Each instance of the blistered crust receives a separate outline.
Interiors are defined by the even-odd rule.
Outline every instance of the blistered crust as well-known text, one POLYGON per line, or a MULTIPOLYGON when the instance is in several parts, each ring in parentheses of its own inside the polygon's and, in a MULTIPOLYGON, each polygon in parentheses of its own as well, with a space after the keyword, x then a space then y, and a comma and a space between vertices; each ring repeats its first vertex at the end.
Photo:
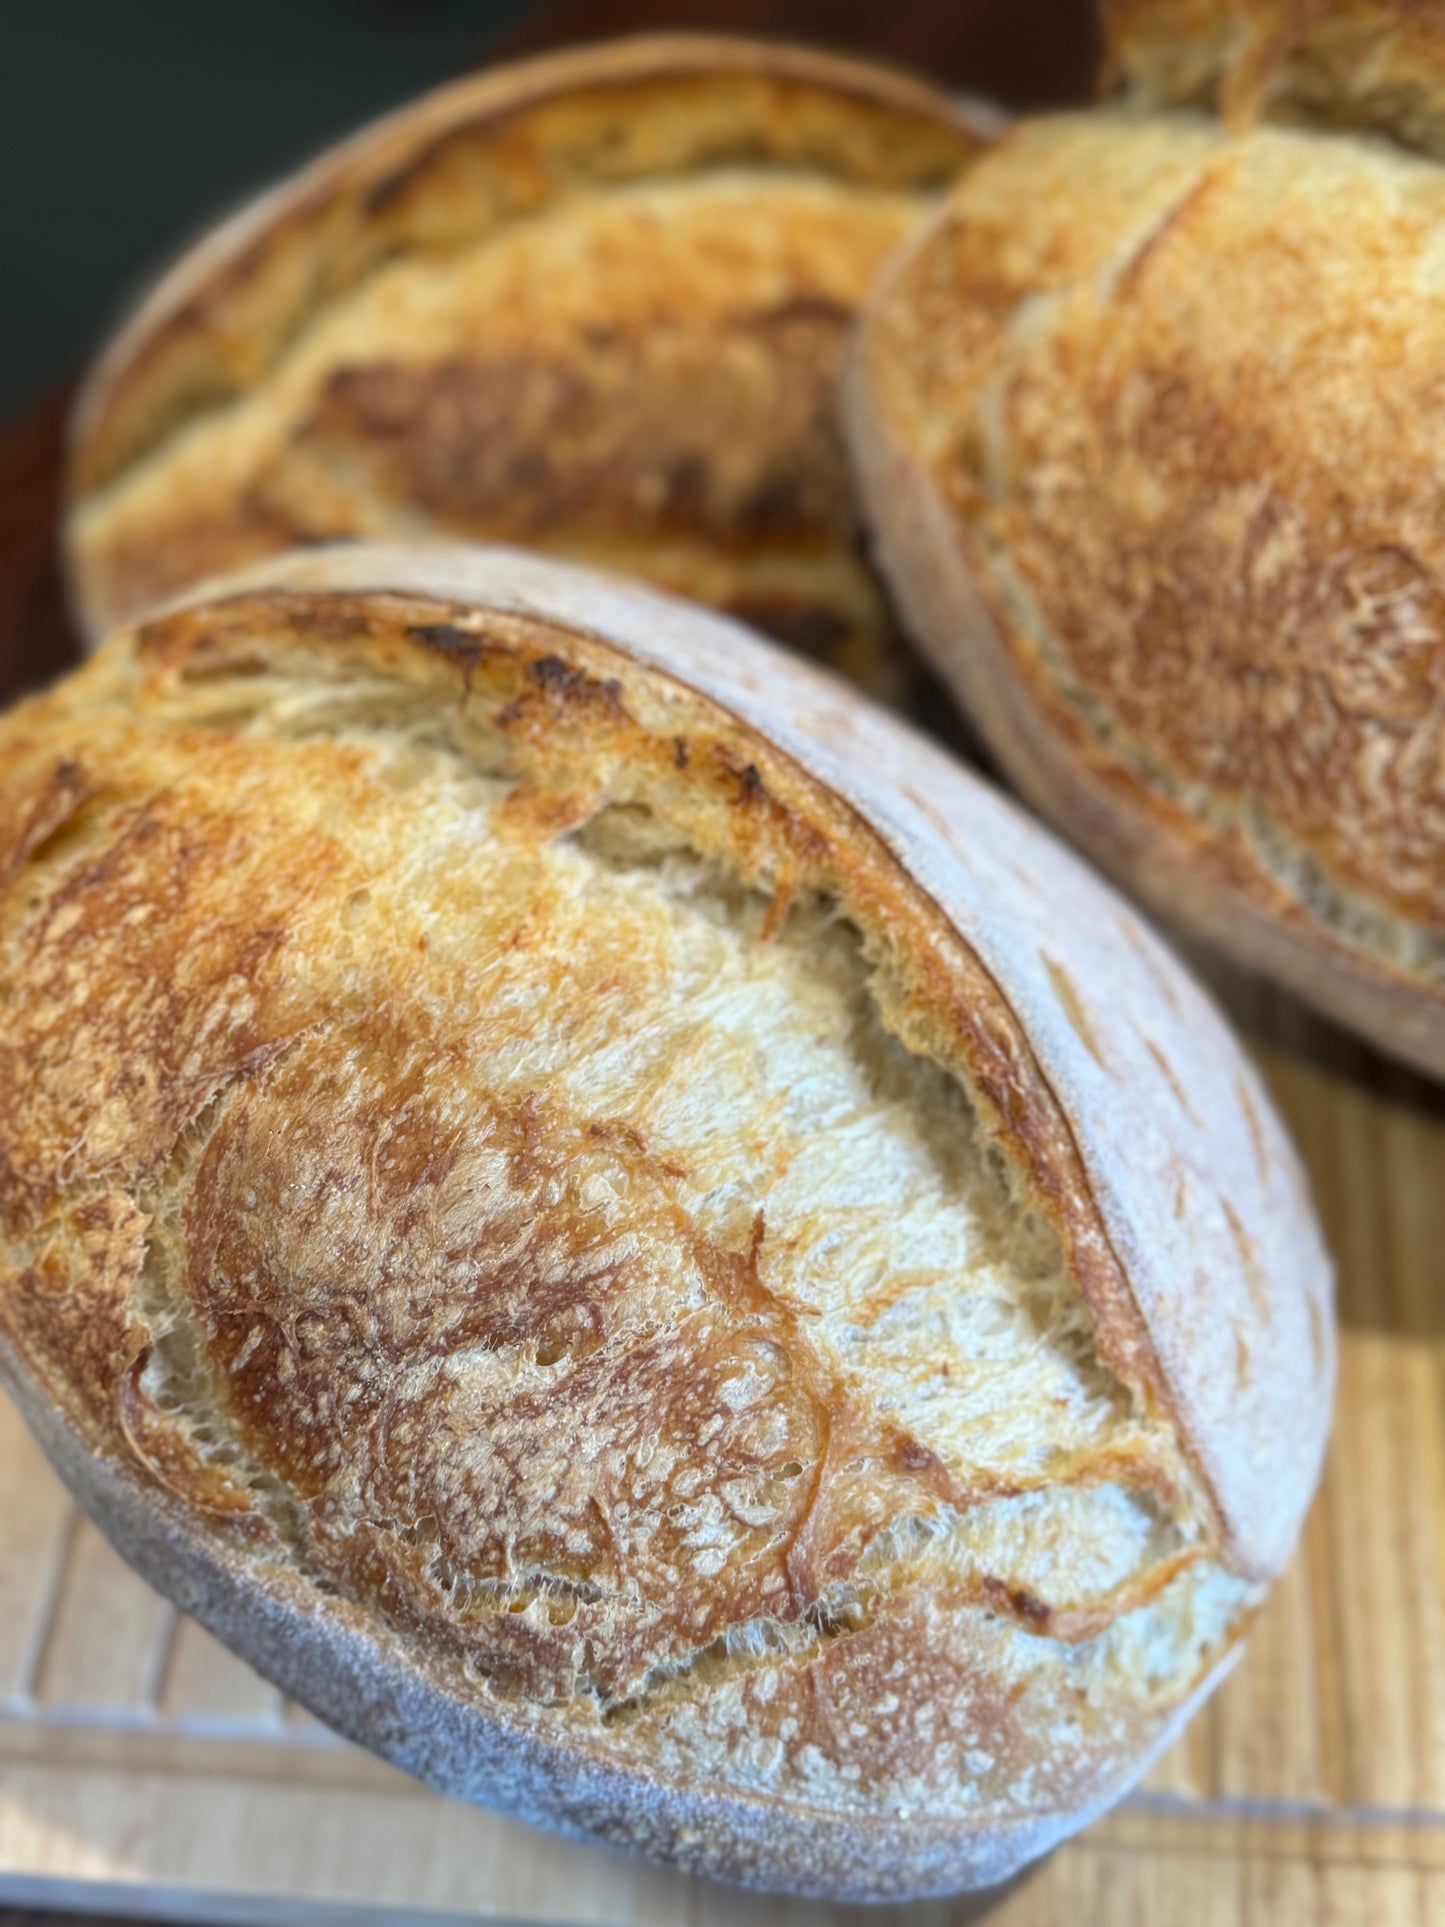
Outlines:
POLYGON ((1445 188, 1432 164, 1358 141, 1264 128, 1232 137, 1210 121, 1101 112, 1024 127, 969 181, 877 299, 851 384, 853 436, 889 573, 914 625, 975 712, 1024 792, 1159 912, 1288 981, 1345 1021, 1428 1069, 1445 1067, 1445 788, 1445 612, 1435 451, 1440 330, 1420 292, 1433 275, 1445 188), (1219 263, 1229 261, 1231 300, 1218 301, 1219 263))
POLYGON ((0 1319, 8 1373, 60 1467, 142 1569, 342 1728, 449 1788, 734 1877, 837 1894, 906 1894, 999 1877, 1120 1791, 1230 1652, 1266 1577, 1283 1561, 1319 1463, 1331 1368, 1326 1269, 1288 1145, 1208 1005, 1128 914, 998 801, 846 692, 684 607, 517 555, 355 550, 298 558, 217 600, 161 615, 5 724, 3 954, 0 1319))
POLYGON ((163 283, 96 370, 79 405, 73 444, 71 574, 91 635, 210 574, 307 541, 436 533, 512 541, 632 570, 738 614, 882 689, 898 683, 902 649, 864 557, 833 402, 850 324, 881 263, 980 144, 992 123, 921 86, 859 64, 742 42, 663 38, 527 63, 451 87, 347 143, 204 243, 163 283))

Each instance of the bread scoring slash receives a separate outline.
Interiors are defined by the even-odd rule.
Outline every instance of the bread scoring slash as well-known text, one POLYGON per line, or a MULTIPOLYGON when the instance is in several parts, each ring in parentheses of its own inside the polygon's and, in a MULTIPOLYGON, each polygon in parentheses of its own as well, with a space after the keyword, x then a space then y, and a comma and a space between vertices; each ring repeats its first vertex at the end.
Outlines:
POLYGON ((442 1789, 728 1879, 816 1895, 905 1898, 1000 1880, 1117 1798, 1221 1674, 1291 1548, 1320 1467, 1334 1374, 1329 1271, 1295 1157, 1256 1078, 1207 1000, 1132 912, 1001 798, 847 688, 697 608, 518 552, 348 547, 275 562, 121 631, 84 669, 0 722, 0 1364, 31 1426, 86 1508, 149 1579, 325 1720, 442 1789))
POLYGON ((836 417, 836 387, 853 318, 881 264, 1000 125, 1000 116, 878 67, 801 49, 723 38, 664 35, 493 68, 440 90, 347 141, 207 237, 166 276, 98 364, 78 404, 73 433, 68 546, 75 600, 93 637, 206 576, 296 545, 339 538, 441 536, 514 542, 627 571, 737 614, 887 693, 902 688, 908 656, 862 550, 858 510, 836 417))

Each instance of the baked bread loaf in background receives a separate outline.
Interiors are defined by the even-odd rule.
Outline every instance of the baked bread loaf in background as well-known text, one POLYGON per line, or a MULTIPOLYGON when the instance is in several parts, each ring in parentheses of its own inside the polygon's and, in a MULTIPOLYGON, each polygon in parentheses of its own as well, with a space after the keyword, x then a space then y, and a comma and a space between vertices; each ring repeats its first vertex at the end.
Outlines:
POLYGON ((910 624, 1023 794, 1129 889, 1183 930, 1275 978, 1391 1053, 1445 1075, 1445 459, 1445 171, 1426 155, 1445 105, 1438 8, 1149 4, 1106 8, 1133 90, 1120 105, 1023 124, 970 173, 871 307, 849 381, 851 436, 881 558, 910 624), (1236 119, 1166 110, 1174 98, 1224 101, 1236 119), (1398 124, 1399 141, 1353 129, 1398 124), (1250 106, 1299 124, 1249 120, 1250 106))
POLYGON ((300 1700, 355 1738, 447 1790, 732 1879, 817 1894, 902 1897, 999 1880, 1118 1796, 1221 1672, 1292 1545, 1320 1467, 1334 1373, 1329 1271, 1296 1160, 1258 1081, 1211 1005, 1132 911, 1011 805, 842 684, 696 608, 519 552, 353 547, 278 561, 121 633, 80 672, 0 721, 0 1364, 36 1435, 89 1512, 147 1576, 300 1700))
POLYGON ((1302 125, 1378 132, 1391 141, 1445 161, 1445 13, 1436 0, 1100 0, 1113 72, 1154 105, 1205 106, 1239 123, 1262 117, 1302 125))
POLYGON ((149 603, 251 558, 328 538, 433 534, 508 540, 616 567, 743 616, 887 693, 898 693, 907 656, 862 550, 854 493, 836 417, 836 385, 854 312, 885 259, 999 123, 997 116, 870 65, 773 44, 685 37, 624 42, 487 71, 435 94, 351 139, 204 240, 164 279, 94 372, 74 418, 68 546, 75 599, 93 640, 149 603))

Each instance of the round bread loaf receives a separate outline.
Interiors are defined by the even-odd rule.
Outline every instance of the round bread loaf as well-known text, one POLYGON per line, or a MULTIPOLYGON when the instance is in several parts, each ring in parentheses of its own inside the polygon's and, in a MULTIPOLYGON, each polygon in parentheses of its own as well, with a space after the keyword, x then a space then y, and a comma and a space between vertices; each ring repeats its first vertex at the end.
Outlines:
POLYGON ((999 1880, 1119 1796, 1221 1672, 1293 1543, 1320 1467, 1334 1373, 1329 1271, 1296 1159, 1255 1076, 1205 997, 1131 911, 1010 805, 844 686, 697 609, 517 552, 350 547, 275 562, 119 634, 85 669, 0 722, 0 1364, 40 1442, 102 1528, 151 1580, 325 1720, 445 1790, 728 1878, 822 1895, 895 1898, 999 1880))
POLYGON ((1149 103, 1209 107, 1239 124, 1262 116, 1295 124, 1378 132, 1394 142, 1445 161, 1445 14, 1437 0, 1100 0, 1112 71, 1149 103))
POLYGON ((853 317, 880 265, 997 125, 997 116, 870 65, 783 46, 686 36, 620 43, 488 71, 438 92, 347 142, 203 241, 165 278, 97 367, 76 410, 70 483, 69 552, 74 595, 92 640, 161 597, 255 557, 330 538, 449 535, 512 541, 624 569, 745 617, 886 693, 900 690, 907 655, 862 550, 856 501, 836 417, 836 385, 853 317))
MULTIPOLYGON (((1024 124, 963 179, 946 210, 887 280, 867 318, 848 386, 853 445, 881 556, 907 619, 1025 796, 1160 915, 1247 965, 1260 968, 1406 1062, 1445 1075, 1445 298, 1445 173, 1434 160, 1369 135, 1157 111, 1137 96, 1121 106, 1024 124)), ((1114 9, 1122 64, 1176 95, 1367 125, 1408 96, 1419 146, 1429 132, 1418 101, 1432 70, 1381 28, 1371 63, 1331 66, 1394 9, 1135 3, 1114 9), (1303 40, 1265 33, 1288 14, 1303 40)))

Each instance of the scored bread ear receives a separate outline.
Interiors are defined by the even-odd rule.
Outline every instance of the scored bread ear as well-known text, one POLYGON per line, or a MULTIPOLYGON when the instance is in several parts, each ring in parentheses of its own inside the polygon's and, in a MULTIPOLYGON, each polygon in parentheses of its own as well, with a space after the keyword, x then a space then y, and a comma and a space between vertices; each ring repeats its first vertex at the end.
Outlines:
POLYGON ((1140 102, 1153 108, 1204 107, 1220 112, 1236 127, 1264 117, 1294 124, 1378 133, 1406 147, 1445 161, 1445 17, 1432 0, 1100 0, 1108 63, 1105 79, 1126 85, 1140 102))

